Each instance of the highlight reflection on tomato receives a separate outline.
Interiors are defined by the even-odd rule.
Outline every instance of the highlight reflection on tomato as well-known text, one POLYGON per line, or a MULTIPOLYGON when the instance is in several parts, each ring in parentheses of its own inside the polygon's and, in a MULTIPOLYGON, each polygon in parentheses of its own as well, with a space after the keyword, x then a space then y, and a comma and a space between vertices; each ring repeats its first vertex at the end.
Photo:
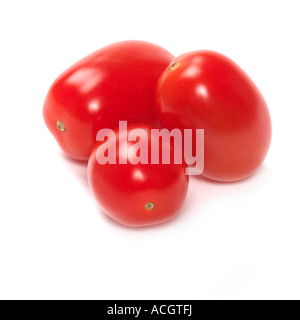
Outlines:
POLYGON ((158 116, 162 126, 170 129, 175 128, 186 129, 204 129, 205 134, 204 153, 204 176, 214 180, 223 181, 234 181, 242 179, 252 174, 260 165, 266 157, 271 141, 271 121, 269 112, 263 96, 248 75, 234 62, 220 53, 209 51, 196 51, 184 54, 174 59, 173 63, 164 72, 158 82, 156 93, 156 107, 158 116))
MULTIPOLYGON (((143 124, 137 124, 130 127, 126 136, 122 136, 117 129, 115 130, 117 146, 116 151, 116 164, 99 164, 97 160, 97 150, 104 142, 99 142, 92 153, 88 165, 88 178, 91 189, 98 203, 105 213, 115 220, 125 225, 137 227, 147 226, 164 222, 174 217, 178 212, 182 206, 186 197, 189 178, 186 174, 186 166, 183 164, 161 164, 151 164, 151 158, 150 157, 152 144, 150 130, 155 127, 143 124), (136 142, 128 142, 128 136, 131 130, 136 128, 144 130, 147 134, 148 164, 133 164, 129 161, 131 148, 136 142), (121 164, 119 160, 124 163, 125 157, 127 164, 121 164), (129 150, 128 154, 124 150, 129 150)), ((170 147, 171 153, 175 152, 171 144, 166 145, 162 142, 160 148, 160 153, 163 148, 170 147)), ((114 140, 105 141, 106 148, 114 147, 114 140)))
POLYGON ((141 41, 124 41, 109 45, 97 51, 76 63, 57 78, 52 85, 45 100, 43 112, 46 124, 64 152, 71 157, 81 160, 88 160, 96 140, 96 133, 102 128, 109 128, 117 125, 119 120, 127 120, 131 122, 142 122, 152 124, 156 123, 153 98, 156 83, 160 75, 173 58, 172 54, 157 45, 141 41))

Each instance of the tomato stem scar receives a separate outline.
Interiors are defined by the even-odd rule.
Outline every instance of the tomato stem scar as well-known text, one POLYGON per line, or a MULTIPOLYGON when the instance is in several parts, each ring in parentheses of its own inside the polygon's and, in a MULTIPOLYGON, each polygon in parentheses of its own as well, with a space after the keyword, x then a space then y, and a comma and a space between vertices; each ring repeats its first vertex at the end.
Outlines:
POLYGON ((57 121, 57 129, 62 132, 66 131, 65 130, 65 127, 62 121, 57 121))
POLYGON ((151 202, 146 203, 145 208, 146 210, 151 211, 154 207, 154 203, 150 201, 151 202))
POLYGON ((175 61, 175 62, 171 64, 171 66, 167 69, 170 71, 172 71, 179 67, 180 63, 175 61))

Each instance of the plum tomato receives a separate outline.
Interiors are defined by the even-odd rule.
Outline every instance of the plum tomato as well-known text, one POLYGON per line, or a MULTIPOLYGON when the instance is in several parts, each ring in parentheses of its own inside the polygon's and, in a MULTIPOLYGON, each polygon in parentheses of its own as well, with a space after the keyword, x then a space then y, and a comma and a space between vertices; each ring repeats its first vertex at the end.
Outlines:
POLYGON ((54 82, 49 90, 44 103, 43 113, 45 122, 50 131, 54 136, 62 149, 68 156, 80 160, 88 160, 95 143, 98 129, 116 126, 119 120, 126 120, 130 122, 142 122, 155 125, 156 120, 153 99, 155 88, 158 78, 173 58, 172 54, 157 45, 141 41, 124 41, 109 45, 95 52, 76 63, 60 75, 54 82))
POLYGON ((183 205, 187 193, 189 177, 186 173, 186 166, 184 163, 180 164, 176 164, 172 161, 168 164, 151 164, 151 149, 155 147, 160 153, 163 148, 169 148, 171 155, 174 151, 174 147, 165 141, 155 142, 151 139, 151 130, 156 127, 143 124, 136 124, 128 127, 128 132, 123 132, 118 129, 112 131, 101 141, 97 143, 91 155, 88 165, 88 176, 89 184, 97 202, 105 213, 113 219, 122 224, 127 226, 136 227, 148 226, 164 222, 174 217, 183 205), (132 160, 132 155, 142 157, 142 147, 137 148, 137 142, 140 146, 142 140, 145 156, 139 163, 132 160), (136 128, 143 131, 145 134, 133 139, 129 138, 136 128), (105 157, 112 159, 109 162, 105 157), (110 151, 114 156, 109 155, 110 151))
POLYGON ((162 126, 170 130, 174 128, 185 129, 204 129, 204 167, 203 176, 214 180, 227 182, 243 179, 250 175, 259 167, 266 157, 271 141, 271 120, 268 108, 260 91, 246 73, 234 62, 222 54, 211 51, 195 51, 176 57, 159 79, 156 91, 156 110, 162 126))

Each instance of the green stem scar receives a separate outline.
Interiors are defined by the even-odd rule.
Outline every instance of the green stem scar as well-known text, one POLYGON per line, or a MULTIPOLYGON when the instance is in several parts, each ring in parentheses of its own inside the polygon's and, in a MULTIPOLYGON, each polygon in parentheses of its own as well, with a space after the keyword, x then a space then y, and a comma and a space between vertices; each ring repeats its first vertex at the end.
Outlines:
POLYGON ((154 207, 154 203, 150 201, 151 202, 146 203, 145 208, 146 210, 151 211, 154 207))
POLYGON ((57 129, 62 132, 66 131, 65 130, 65 127, 62 121, 57 121, 57 129))
POLYGON ((167 69, 170 71, 172 71, 179 67, 180 63, 179 62, 175 62, 173 63, 172 63, 170 67, 167 69))

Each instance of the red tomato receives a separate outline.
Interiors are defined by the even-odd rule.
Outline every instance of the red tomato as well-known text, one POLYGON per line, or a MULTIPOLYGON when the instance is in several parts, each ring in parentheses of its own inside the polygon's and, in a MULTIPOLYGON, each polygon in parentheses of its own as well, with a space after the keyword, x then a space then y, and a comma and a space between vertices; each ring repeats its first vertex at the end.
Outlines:
POLYGON ((172 54, 157 45, 140 41, 124 41, 107 46, 93 53, 75 64, 58 77, 52 85, 45 100, 43 113, 46 124, 64 152, 75 159, 88 160, 96 140, 96 135, 99 129, 118 125, 118 120, 127 120, 131 122, 143 122, 152 124, 156 122, 153 98, 156 83, 160 75, 173 58, 172 54))
MULTIPOLYGON (((136 227, 147 226, 164 222, 172 218, 177 214, 183 203, 186 197, 189 177, 186 174, 186 166, 183 164, 175 164, 171 160, 171 164, 151 164, 150 150, 154 143, 150 138, 150 130, 155 127, 141 124, 132 126, 128 130, 128 134, 120 134, 119 130, 115 130, 117 150, 116 151, 116 164, 99 164, 97 155, 98 147, 104 146, 104 142, 99 142, 91 155, 88 165, 88 178, 91 189, 98 203, 105 213, 115 220, 124 225, 136 227), (128 135, 131 130, 137 128, 143 129, 147 134, 146 138, 148 154, 147 158, 148 164, 131 164, 129 160, 135 142, 127 142, 128 135), (119 164, 120 159, 126 160, 128 164, 119 164), (124 150, 128 149, 128 153, 124 150)), ((170 147, 171 153, 174 152, 173 146, 164 141, 158 146, 161 154, 162 148, 170 147)), ((105 149, 114 148, 114 139, 108 139, 105 143, 105 149)), ((142 152, 134 150, 135 154, 142 152)))
POLYGON ((266 157, 271 142, 271 121, 269 111, 262 95, 256 86, 243 70, 230 59, 219 53, 208 51, 197 51, 184 54, 175 59, 168 69, 164 71, 157 85, 156 98, 156 104, 158 116, 163 126, 170 129, 174 128, 203 129, 205 134, 204 151, 204 176, 217 181, 234 181, 242 179, 252 174, 260 165, 266 157))

